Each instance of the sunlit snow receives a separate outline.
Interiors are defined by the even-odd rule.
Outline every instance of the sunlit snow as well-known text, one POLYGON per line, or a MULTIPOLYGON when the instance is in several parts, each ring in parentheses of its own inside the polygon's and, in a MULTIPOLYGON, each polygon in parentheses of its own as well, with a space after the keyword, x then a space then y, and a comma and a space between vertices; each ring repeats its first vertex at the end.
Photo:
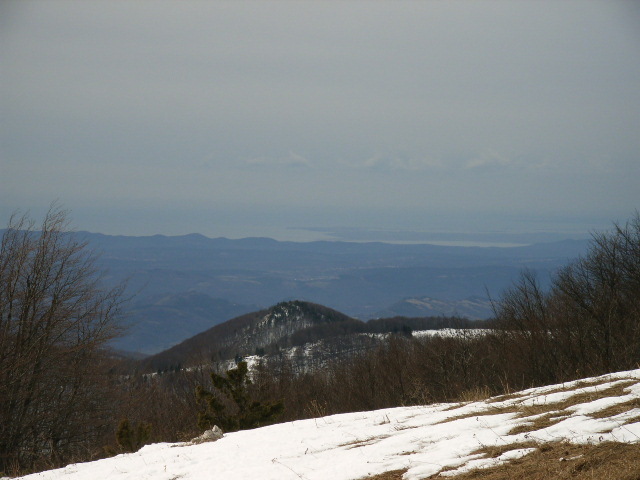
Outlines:
POLYGON ((139 452, 88 463, 70 465, 65 468, 29 475, 25 479, 57 480, 142 479, 166 480, 185 479, 284 480, 289 479, 326 480, 354 480, 393 470, 405 470, 404 479, 413 480, 441 472, 450 475, 475 468, 485 468, 526 455, 535 449, 523 448, 522 442, 533 440, 540 442, 563 441, 578 443, 596 443, 605 441, 640 442, 640 409, 634 408, 611 417, 597 418, 591 415, 613 405, 640 397, 640 369, 559 385, 531 389, 501 398, 478 402, 394 408, 376 411, 344 414, 287 423, 251 430, 226 434, 218 441, 198 445, 180 444, 157 444, 145 446, 139 452), (524 407, 545 406, 573 399, 581 400, 561 411, 552 405, 545 410, 560 421, 545 428, 517 434, 508 434, 515 426, 529 424, 541 415, 523 416, 524 407), (498 458, 489 458, 477 450, 484 447, 513 445, 498 458), (606 389, 617 386, 625 387, 623 396, 606 396, 606 389))

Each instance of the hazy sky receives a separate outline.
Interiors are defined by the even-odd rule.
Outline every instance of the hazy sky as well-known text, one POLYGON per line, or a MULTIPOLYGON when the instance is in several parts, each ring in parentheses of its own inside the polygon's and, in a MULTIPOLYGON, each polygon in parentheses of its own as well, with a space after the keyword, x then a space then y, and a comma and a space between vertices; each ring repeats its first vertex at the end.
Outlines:
POLYGON ((268 226, 356 226, 386 229, 475 231, 559 228, 589 229, 630 217, 640 204, 640 3, 607 1, 304 2, 86 1, 1 1, 0 10, 0 212, 5 220, 17 208, 38 214, 55 198, 70 210, 79 229, 123 234, 192 233, 233 236, 233 226, 268 235, 268 226))

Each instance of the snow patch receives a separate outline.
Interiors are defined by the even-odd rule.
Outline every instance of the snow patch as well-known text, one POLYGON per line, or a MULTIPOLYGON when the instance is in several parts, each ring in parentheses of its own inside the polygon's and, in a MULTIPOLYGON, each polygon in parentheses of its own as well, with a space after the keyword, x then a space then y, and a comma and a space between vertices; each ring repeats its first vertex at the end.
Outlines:
MULTIPOLYGON (((308 480, 355 480, 393 470, 404 470, 404 480, 417 480, 436 473, 451 475, 476 468, 487 468, 529 454, 533 449, 521 448, 521 443, 532 440, 541 442, 566 441, 574 443, 625 442, 640 442, 640 422, 625 424, 626 419, 633 422, 638 409, 608 418, 595 418, 588 415, 617 402, 617 399, 588 401, 574 406, 566 417, 557 424, 531 432, 509 435, 513 428, 528 423, 532 418, 519 418, 516 413, 495 413, 498 406, 513 406, 515 410, 525 402, 532 405, 553 403, 593 388, 604 389, 607 384, 583 388, 578 381, 559 385, 529 389, 500 402, 485 401, 459 406, 448 404, 394 408, 375 411, 344 414, 286 423, 226 434, 215 442, 171 444, 164 443, 145 446, 138 452, 21 477, 26 480, 167 480, 179 478, 185 480, 202 480, 214 478, 241 480, 295 480, 301 478, 308 480), (512 445, 512 449, 495 458, 487 458, 477 452, 484 447, 512 445)), ((612 383, 640 379, 640 369, 586 380, 612 383)), ((626 388, 624 397, 640 398, 640 387, 633 385, 626 388)), ((549 412, 560 416, 561 412, 549 412)))

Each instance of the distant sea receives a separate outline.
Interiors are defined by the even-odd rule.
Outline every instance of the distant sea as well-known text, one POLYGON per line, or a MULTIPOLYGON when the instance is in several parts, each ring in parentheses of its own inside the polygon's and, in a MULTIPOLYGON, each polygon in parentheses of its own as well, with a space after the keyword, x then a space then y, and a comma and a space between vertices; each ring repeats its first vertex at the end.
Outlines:
POLYGON ((380 242, 396 244, 429 244, 447 246, 472 247, 516 247, 539 243, 553 242, 569 239, 580 239, 587 238, 589 234, 574 234, 554 232, 532 232, 524 233, 502 232, 477 232, 473 233, 457 232, 425 232, 417 231, 335 227, 336 228, 303 228, 266 226, 244 226, 234 225, 208 232, 204 235, 212 238, 219 237, 234 239, 252 237, 266 237, 281 241, 301 242, 324 241, 367 242, 380 242))
POLYGON ((468 219, 411 215, 399 216, 392 222, 389 215, 379 218, 354 215, 348 218, 335 215, 334 224, 329 216, 302 218, 294 215, 272 218, 267 214, 262 219, 255 215, 237 215, 219 220, 199 223, 205 231, 197 232, 210 237, 244 238, 249 237, 266 237, 281 241, 305 242, 318 241, 375 242, 401 244, 427 244, 468 247, 513 247, 567 240, 578 240, 589 238, 592 232, 612 227, 610 221, 590 221, 578 218, 492 217, 482 218, 470 215, 468 219))
POLYGON ((74 212, 77 229, 116 235, 181 235, 199 233, 211 238, 223 237, 231 239, 254 237, 271 238, 280 241, 303 242, 321 241, 378 242, 401 244, 427 244, 469 247, 514 247, 532 244, 589 238, 592 232, 607 230, 617 218, 553 217, 537 216, 459 214, 455 216, 443 214, 429 215, 422 212, 334 211, 308 212, 304 209, 291 211, 284 209, 190 209, 176 208, 160 212, 142 209, 121 210, 107 209, 99 214, 89 209, 74 212))

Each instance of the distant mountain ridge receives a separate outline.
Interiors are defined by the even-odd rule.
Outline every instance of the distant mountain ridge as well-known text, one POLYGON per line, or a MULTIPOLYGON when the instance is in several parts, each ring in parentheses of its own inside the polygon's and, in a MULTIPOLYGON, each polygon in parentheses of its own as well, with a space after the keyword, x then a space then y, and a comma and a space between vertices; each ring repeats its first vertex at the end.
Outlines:
MULTIPOLYGON (((266 238, 227 239, 206 237, 201 235, 130 237, 79 232, 100 255, 98 267, 106 269, 105 281, 109 286, 128 278, 128 293, 135 298, 128 307, 127 320, 132 326, 127 337, 114 341, 115 348, 153 354, 228 319, 290 299, 300 299, 332 308, 352 317, 362 319, 396 315, 449 315, 452 311, 449 305, 471 298, 484 298, 487 292, 496 297, 517 278, 522 268, 536 270, 543 288, 556 270, 585 251, 586 241, 573 240, 509 248, 452 247, 423 244, 358 243, 325 241, 303 243, 278 241, 266 238), (210 315, 197 306, 157 303, 165 296, 189 296, 197 293, 227 304, 211 307, 210 315), (433 308, 440 302, 441 309, 424 310, 425 306, 403 300, 433 298, 433 308)), ((461 302, 453 310, 457 315, 482 316, 480 312, 461 308, 461 302)))

